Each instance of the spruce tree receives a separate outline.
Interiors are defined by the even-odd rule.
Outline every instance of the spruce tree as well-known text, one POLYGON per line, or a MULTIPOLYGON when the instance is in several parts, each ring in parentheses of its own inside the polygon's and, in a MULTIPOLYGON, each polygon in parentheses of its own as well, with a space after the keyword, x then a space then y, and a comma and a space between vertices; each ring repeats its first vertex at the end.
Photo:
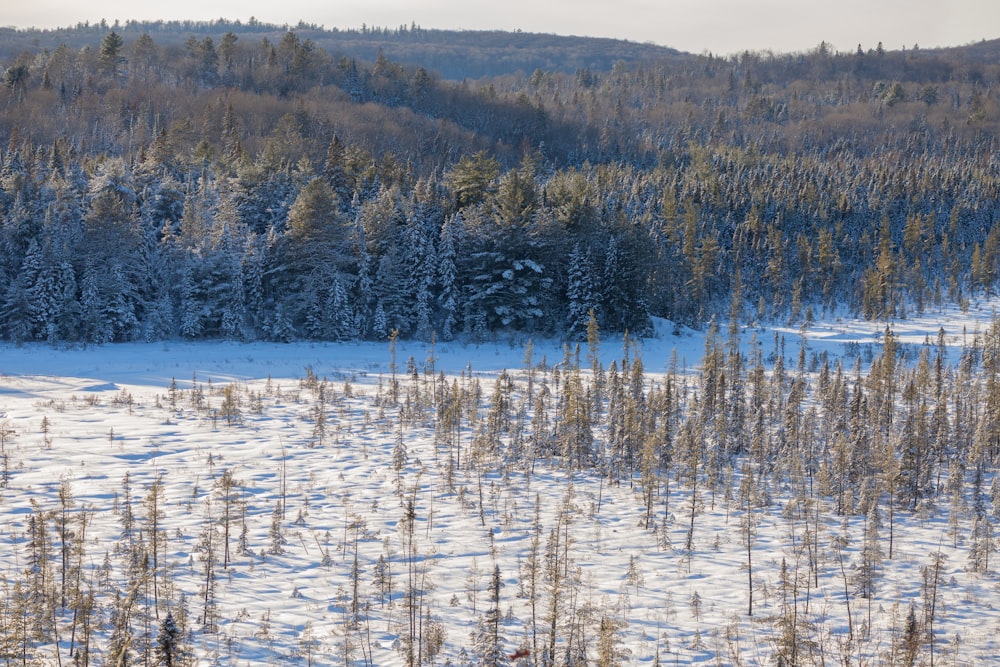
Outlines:
POLYGON ((568 305, 567 328, 567 337, 571 340, 583 340, 587 334, 589 320, 598 310, 602 301, 594 284, 593 280, 594 270, 589 251, 584 251, 578 243, 570 254, 567 281, 567 297, 568 305))
POLYGON ((474 639, 474 649, 484 667, 504 667, 509 664, 507 655, 503 648, 500 630, 501 621, 500 600, 500 591, 503 584, 500 575, 499 565, 495 565, 492 573, 488 590, 488 598, 489 606, 477 623, 477 628, 474 639))
POLYGON ((112 78, 118 78, 120 68, 124 65, 125 59, 122 54, 124 47, 124 42, 121 36, 113 30, 102 39, 99 51, 99 63, 102 71, 108 76, 112 78))

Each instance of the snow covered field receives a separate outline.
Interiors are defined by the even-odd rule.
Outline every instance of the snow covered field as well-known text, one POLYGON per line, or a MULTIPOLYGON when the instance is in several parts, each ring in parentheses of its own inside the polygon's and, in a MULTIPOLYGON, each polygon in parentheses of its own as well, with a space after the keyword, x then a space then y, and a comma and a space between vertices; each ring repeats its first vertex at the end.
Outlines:
MULTIPOLYGON (((614 483, 590 470, 573 471, 550 457, 527 462, 496 453, 467 466, 476 430, 464 418, 456 442, 436 432, 429 396, 443 372, 446 385, 482 392, 477 424, 485 418, 495 379, 506 369, 513 377, 517 403, 527 392, 526 341, 473 344, 399 342, 395 353, 401 399, 393 402, 390 344, 319 344, 155 343, 66 350, 34 345, 0 348, 0 423, 8 467, 0 498, 0 572, 9 599, 17 581, 27 586, 39 577, 32 531, 45 524, 49 548, 41 550, 54 588, 66 562, 79 564, 79 587, 97 600, 89 658, 102 665, 122 624, 121 598, 135 596, 127 623, 136 657, 156 635, 168 610, 185 620, 188 647, 199 664, 334 664, 392 666, 407 664, 406 637, 425 637, 412 653, 426 664, 479 664, 494 568, 499 569, 501 647, 507 655, 527 646, 535 653, 508 661, 537 665, 553 631, 557 665, 568 648, 598 662, 604 636, 613 638, 610 664, 763 664, 782 645, 791 618, 800 664, 881 664, 896 659, 911 605, 923 619, 934 586, 933 626, 920 648, 919 659, 944 664, 1000 664, 1000 591, 994 577, 968 571, 969 512, 950 530, 950 508, 940 503, 895 515, 891 559, 886 528, 880 535, 881 558, 873 596, 862 598, 852 588, 868 523, 865 516, 836 516, 829 498, 806 505, 791 486, 770 487, 770 503, 747 512, 738 496, 669 480, 669 494, 649 526, 639 479, 614 483), (60 558, 59 518, 64 507, 73 526, 68 561, 60 558), (153 532, 158 530, 156 563, 137 576, 133 554, 148 554, 153 532), (152 525, 148 499, 160 479, 157 526, 152 525), (529 585, 532 565, 539 567, 534 596, 529 585), (750 573, 745 539, 751 518, 750 573), (557 547, 558 568, 544 557, 557 547)), ((993 303, 982 303, 966 313, 951 310, 892 324, 911 357, 943 328, 951 364, 992 317, 993 303)), ((878 352, 884 325, 847 320, 813 324, 804 331, 809 356, 845 357, 845 367, 878 352)), ((650 384, 661 382, 673 359, 693 375, 704 351, 704 334, 660 324, 660 336, 637 345, 650 384)), ((81 650, 81 628, 69 603, 51 610, 40 637, 22 640, 45 664, 57 664, 56 639, 63 665, 81 650)), ((558 393, 562 343, 534 341, 531 358, 536 392, 558 393)), ((774 351, 775 331, 785 338, 786 367, 795 367, 802 329, 743 331, 744 346, 756 335, 766 356, 774 351)), ((605 366, 623 354, 621 340, 605 340, 600 355, 605 366)), ((10 606, 1 618, 8 633, 17 614, 10 606)), ((739 489, 740 469, 729 469, 734 481, 719 487, 739 489)))

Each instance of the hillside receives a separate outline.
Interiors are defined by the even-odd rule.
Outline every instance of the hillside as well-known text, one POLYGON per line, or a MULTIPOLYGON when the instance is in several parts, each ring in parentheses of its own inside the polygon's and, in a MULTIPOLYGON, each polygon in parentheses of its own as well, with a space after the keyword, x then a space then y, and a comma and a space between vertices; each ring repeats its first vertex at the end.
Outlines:
POLYGON ((91 45, 113 29, 129 42, 147 33, 160 44, 180 46, 191 37, 200 40, 209 37, 217 41, 230 31, 248 44, 266 39, 278 43, 290 30, 336 57, 345 57, 373 63, 381 50, 388 59, 408 66, 423 67, 444 78, 456 81, 531 72, 536 70, 573 73, 579 69, 607 71, 616 63, 630 64, 660 60, 681 55, 673 49, 619 40, 504 31, 463 31, 426 29, 419 26, 367 27, 360 29, 326 29, 321 26, 303 23, 294 26, 221 20, 213 22, 128 22, 112 25, 105 23, 53 30, 0 28, 0 59, 12 59, 23 51, 54 50, 64 44, 75 49, 91 45))
POLYGON ((990 43, 944 50, 834 52, 825 45, 803 54, 746 53, 728 60, 606 40, 496 33, 469 35, 412 28, 335 32, 304 25, 292 29, 221 22, 209 24, 125 24, 121 34, 102 25, 11 36, 83 43, 24 51, 5 62, 0 115, 0 335, 12 341, 89 342, 222 338, 242 340, 383 340, 395 330, 402 338, 483 340, 529 333, 582 339, 591 310, 605 331, 645 333, 657 317, 700 327, 722 316, 748 321, 806 323, 826 313, 848 312, 876 320, 916 313, 996 288, 1000 272, 998 150, 1000 64, 989 58, 990 43), (503 75, 451 82, 412 52, 406 63, 389 58, 388 49, 462 48, 496 39, 503 75), (376 50, 371 62, 320 45, 324 39, 376 50), (551 58, 558 66, 528 70, 512 63, 524 57, 551 58))

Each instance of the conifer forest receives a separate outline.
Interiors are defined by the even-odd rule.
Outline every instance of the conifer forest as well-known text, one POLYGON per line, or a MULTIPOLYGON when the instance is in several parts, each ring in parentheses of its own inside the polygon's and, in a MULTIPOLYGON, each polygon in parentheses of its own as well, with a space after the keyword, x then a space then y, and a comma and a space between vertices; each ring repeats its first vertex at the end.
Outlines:
POLYGON ((997 585, 1000 511, 1000 101, 1000 40, 946 49, 816 48, 804 53, 689 54, 647 44, 549 35, 450 32, 407 26, 345 30, 223 21, 82 24, 61 30, 0 29, 0 613, 0 665, 256 665, 604 667, 650 665, 972 665, 1000 663, 1000 589, 997 585))

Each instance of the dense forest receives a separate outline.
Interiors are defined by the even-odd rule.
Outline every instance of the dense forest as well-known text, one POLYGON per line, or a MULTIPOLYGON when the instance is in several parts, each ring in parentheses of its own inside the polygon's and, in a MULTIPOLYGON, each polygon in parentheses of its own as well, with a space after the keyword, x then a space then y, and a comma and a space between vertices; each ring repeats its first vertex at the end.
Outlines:
POLYGON ((615 41, 494 33, 471 35, 408 28, 350 31, 223 22, 82 25, 59 31, 6 31, 0 104, 0 335, 9 340, 68 343, 220 337, 244 340, 349 339, 491 337, 515 331, 581 339, 593 310, 603 331, 647 332, 653 316, 698 326, 721 314, 741 319, 800 322, 843 309, 873 319, 895 317, 995 287, 1000 260, 997 65, 994 42, 944 50, 863 48, 840 53, 824 43, 805 54, 746 53, 725 59, 615 41), (480 60, 465 58, 477 38, 495 50, 487 77, 480 60))
POLYGON ((326 28, 314 24, 278 25, 263 23, 253 18, 245 22, 220 19, 212 22, 172 21, 81 24, 61 30, 21 30, 0 28, 0 57, 14 57, 23 51, 36 51, 42 48, 55 49, 62 45, 77 49, 94 46, 112 29, 129 43, 147 33, 161 46, 180 50, 191 37, 199 41, 209 38, 216 44, 228 33, 250 44, 266 39, 277 44, 290 31, 336 58, 346 57, 374 63, 380 50, 391 60, 424 68, 450 80, 475 79, 537 69, 573 73, 578 69, 610 70, 616 62, 634 63, 680 55, 674 50, 658 46, 617 40, 505 31, 454 31, 423 28, 415 23, 392 28, 362 25, 359 29, 326 28))

